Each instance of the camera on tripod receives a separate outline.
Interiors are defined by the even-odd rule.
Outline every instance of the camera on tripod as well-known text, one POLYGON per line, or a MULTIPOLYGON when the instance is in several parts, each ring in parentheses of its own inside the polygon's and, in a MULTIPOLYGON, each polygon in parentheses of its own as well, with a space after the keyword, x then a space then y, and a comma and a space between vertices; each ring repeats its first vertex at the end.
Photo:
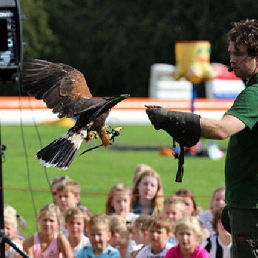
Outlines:
POLYGON ((23 57, 23 48, 22 25, 21 21, 23 18, 21 11, 20 4, 18 0, 5 0, 0 2, 0 81, 5 82, 12 82, 16 80, 22 65, 23 57))

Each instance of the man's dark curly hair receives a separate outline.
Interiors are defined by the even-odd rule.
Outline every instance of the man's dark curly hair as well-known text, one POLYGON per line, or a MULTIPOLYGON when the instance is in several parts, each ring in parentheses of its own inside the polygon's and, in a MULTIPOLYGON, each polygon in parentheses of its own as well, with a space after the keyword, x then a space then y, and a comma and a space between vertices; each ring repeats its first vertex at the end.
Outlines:
POLYGON ((242 45, 247 45, 248 49, 248 54, 252 56, 258 56, 258 21, 254 19, 245 19, 247 20, 242 20, 238 22, 234 22, 233 24, 233 28, 228 32, 227 36, 228 42, 231 41, 235 42, 235 46, 242 45))

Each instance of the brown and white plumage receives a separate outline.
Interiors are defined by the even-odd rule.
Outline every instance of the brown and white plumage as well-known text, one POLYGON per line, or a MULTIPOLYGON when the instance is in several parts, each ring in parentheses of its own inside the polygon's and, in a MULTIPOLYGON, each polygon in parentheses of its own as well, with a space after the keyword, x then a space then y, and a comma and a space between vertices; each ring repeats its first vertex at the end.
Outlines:
POLYGON ((69 118, 77 116, 78 118, 74 126, 63 135, 38 152, 36 156, 46 167, 56 167, 64 169, 68 168, 72 161, 83 140, 89 141, 94 135, 92 131, 97 132, 104 146, 110 145, 110 139, 106 132, 105 122, 112 107, 121 101, 129 97, 127 93, 116 97, 93 98, 88 87, 84 76, 81 72, 70 66, 60 63, 54 63, 43 60, 36 59, 31 62, 24 63, 25 69, 23 73, 23 79, 22 86, 23 90, 34 96, 37 99, 43 99, 48 108, 52 109, 54 113, 58 114, 59 118, 67 117, 69 118))

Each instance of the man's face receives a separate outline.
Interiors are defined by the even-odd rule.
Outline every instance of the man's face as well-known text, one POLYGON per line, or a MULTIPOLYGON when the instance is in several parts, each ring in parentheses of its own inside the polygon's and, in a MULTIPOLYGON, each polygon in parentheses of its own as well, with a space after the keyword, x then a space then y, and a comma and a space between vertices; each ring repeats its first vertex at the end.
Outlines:
POLYGON ((234 72, 237 77, 245 79, 249 79, 253 74, 257 73, 258 69, 258 59, 255 57, 249 55, 248 52, 248 47, 245 45, 235 45, 235 42, 231 41, 229 43, 228 50, 230 57, 230 63, 232 68, 234 72))

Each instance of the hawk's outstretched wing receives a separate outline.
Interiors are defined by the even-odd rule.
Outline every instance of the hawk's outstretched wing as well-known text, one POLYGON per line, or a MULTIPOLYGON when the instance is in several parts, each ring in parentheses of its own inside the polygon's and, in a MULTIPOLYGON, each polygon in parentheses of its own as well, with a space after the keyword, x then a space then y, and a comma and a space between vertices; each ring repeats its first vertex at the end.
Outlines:
POLYGON ((93 98, 91 94, 83 74, 74 68, 65 64, 59 63, 54 63, 43 60, 35 59, 34 61, 25 63, 25 69, 23 73, 23 81, 22 86, 23 90, 34 96, 37 99, 43 99, 49 109, 53 109, 53 112, 58 114, 58 118, 79 116, 74 126, 63 135, 38 152, 36 156, 46 167, 56 167, 64 169, 68 168, 75 156, 84 138, 88 142, 95 135, 90 131, 96 131, 100 137, 104 147, 110 145, 110 137, 106 130, 105 122, 111 109, 119 102, 129 97, 128 93, 113 97, 93 98))
POLYGON ((43 60, 35 59, 33 62, 24 62, 25 69, 23 72, 23 82, 22 86, 23 90, 34 96, 37 99, 43 99, 49 109, 53 109, 53 113, 58 113, 58 117, 70 117, 82 113, 83 102, 86 106, 88 105, 87 100, 92 97, 91 93, 87 85, 84 75, 79 71, 68 65, 60 63, 54 63, 43 60))

